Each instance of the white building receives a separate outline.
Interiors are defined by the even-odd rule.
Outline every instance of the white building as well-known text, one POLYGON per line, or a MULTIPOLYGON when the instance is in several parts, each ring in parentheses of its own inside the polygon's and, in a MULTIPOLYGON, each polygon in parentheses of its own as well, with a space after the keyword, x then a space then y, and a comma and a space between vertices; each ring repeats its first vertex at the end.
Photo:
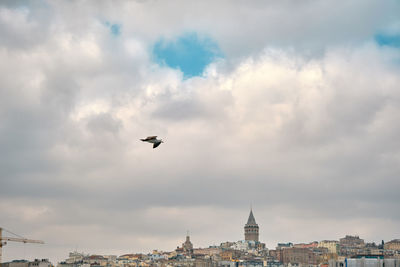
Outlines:
POLYGON ((346 258, 344 261, 330 260, 329 261, 329 267, 400 267, 400 260, 398 259, 390 259, 368 258, 362 258, 350 259, 346 258))

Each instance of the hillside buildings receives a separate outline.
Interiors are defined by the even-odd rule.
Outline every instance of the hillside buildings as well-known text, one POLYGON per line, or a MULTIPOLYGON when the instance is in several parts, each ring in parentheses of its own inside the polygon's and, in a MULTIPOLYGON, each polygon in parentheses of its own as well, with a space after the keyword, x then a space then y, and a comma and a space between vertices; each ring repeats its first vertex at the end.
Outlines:
MULTIPOLYGON (((387 243, 381 248, 374 243, 366 243, 357 236, 346 236, 338 240, 329 240, 315 241, 308 243, 278 243, 275 250, 268 250, 263 243, 259 242, 259 231, 254 231, 256 223, 253 212, 251 210, 246 225, 245 223, 245 239, 234 242, 225 242, 217 246, 211 246, 207 248, 195 248, 188 233, 184 242, 173 251, 169 252, 157 251, 147 254, 126 254, 118 257, 114 256, 88 255, 81 253, 70 253, 70 257, 63 262, 59 263, 57 267, 400 267, 400 257, 399 240, 395 239, 387 243)), ((10 267, 32 267, 30 266, 6 266, 10 267)))
MULTIPOLYGON (((204 248, 196 248, 188 233, 183 243, 174 250, 168 252, 155 250, 147 254, 135 253, 118 256, 114 255, 92 255, 76 252, 71 252, 66 260, 57 264, 57 267, 400 267, 400 239, 394 239, 386 243, 383 242, 379 245, 364 242, 358 235, 348 235, 338 240, 329 240, 315 241, 308 243, 278 243, 275 249, 269 251, 264 243, 260 242, 260 228, 256 221, 252 210, 251 210, 244 228, 244 240, 223 242, 218 246, 212 246, 204 248)), ((6 263, 1 267, 54 267, 46 260, 36 260, 32 262, 22 260, 6 263)))
POLYGON ((400 251, 400 239, 395 239, 393 240, 392 240, 384 244, 384 248, 385 250, 400 251))

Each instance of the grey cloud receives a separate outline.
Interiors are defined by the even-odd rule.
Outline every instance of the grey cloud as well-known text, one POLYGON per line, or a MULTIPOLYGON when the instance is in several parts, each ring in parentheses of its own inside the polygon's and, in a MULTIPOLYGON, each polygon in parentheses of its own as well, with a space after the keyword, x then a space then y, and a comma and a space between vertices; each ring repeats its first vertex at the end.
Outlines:
POLYGON ((206 111, 196 99, 186 99, 178 100, 168 99, 168 97, 164 97, 165 100, 158 103, 159 107, 153 112, 153 116, 156 117, 168 119, 173 121, 180 120, 186 120, 195 119, 195 118, 203 115, 206 111))
POLYGON ((115 134, 117 134, 122 126, 122 122, 119 120, 114 119, 111 115, 107 113, 102 113, 104 114, 100 114, 96 115, 89 119, 87 126, 93 134, 96 134, 104 132, 109 132, 115 134))
POLYGON ((0 40, 0 44, 4 46, 9 50, 17 50, 21 52, 26 49, 30 49, 40 47, 49 36, 51 32, 51 24, 48 23, 48 19, 52 19, 52 13, 48 5, 43 2, 19 1, 3 1, 0 4, 0 32, 2 33, 2 37, 0 40))

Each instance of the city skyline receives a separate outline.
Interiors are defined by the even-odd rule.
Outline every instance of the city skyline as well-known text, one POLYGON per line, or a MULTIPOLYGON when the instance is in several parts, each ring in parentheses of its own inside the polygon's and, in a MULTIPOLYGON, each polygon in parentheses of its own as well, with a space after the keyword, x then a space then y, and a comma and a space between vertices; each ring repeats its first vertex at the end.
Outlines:
MULTIPOLYGON (((383 239, 381 243, 370 242, 366 242, 357 235, 347 235, 337 240, 308 241, 299 243, 285 242, 277 243, 275 248, 266 248, 264 244, 258 240, 258 236, 248 235, 249 231, 248 225, 257 225, 251 208, 247 222, 244 229, 244 239, 232 242, 232 241, 223 242, 218 245, 212 245, 203 248, 194 246, 190 239, 189 230, 186 234, 186 239, 181 246, 177 246, 175 250, 160 250, 156 249, 146 252, 137 252, 133 251, 119 255, 91 253, 80 252, 76 250, 69 252, 69 259, 56 262, 52 262, 59 267, 71 267, 68 264, 79 264, 71 266, 90 266, 79 260, 75 263, 69 261, 73 259, 84 257, 91 261, 96 266, 109 266, 106 262, 100 263, 101 261, 105 260, 114 266, 116 260, 119 267, 118 259, 128 266, 133 262, 138 267, 137 257, 147 257, 146 261, 169 260, 173 262, 177 260, 178 267, 180 261, 186 258, 181 258, 175 259, 176 256, 183 255, 190 256, 198 260, 208 253, 214 255, 211 260, 216 262, 221 261, 221 259, 217 260, 213 257, 220 253, 225 257, 229 255, 232 262, 238 262, 241 256, 235 253, 250 251, 261 253, 249 262, 254 267, 253 261, 258 261, 262 258, 264 262, 258 262, 256 266, 282 267, 293 260, 300 260, 310 261, 309 264, 316 266, 327 266, 323 257, 317 261, 323 260, 322 263, 313 262, 316 255, 311 258, 307 254, 312 252, 314 248, 320 253, 319 248, 325 249, 328 256, 335 254, 337 256, 332 258, 335 262, 329 263, 329 265, 344 262, 349 259, 362 259, 353 249, 366 252, 361 252, 361 256, 371 259, 386 259, 399 260, 400 244, 400 239, 393 239, 385 243, 383 239), (137 259, 129 263, 124 260, 133 258, 137 259), (349 253, 347 257, 343 257, 343 253, 349 253), (279 250, 283 255, 277 254, 279 250), (231 258, 234 255, 239 258, 231 258), (342 259, 337 258, 340 254, 342 259), (264 254, 264 259, 260 256, 264 254), (348 249, 344 249, 347 245, 348 249)), ((28 262, 42 262, 39 267, 49 266, 53 263, 47 259, 38 259, 17 259, 6 263, 19 265, 22 262, 32 264, 28 262)), ((240 261, 245 267, 248 256, 240 261)), ((226 260, 222 259, 221 266, 224 266, 226 260)), ((16 234, 3 229, 10 234, 16 234)), ((386 264, 395 264, 393 261, 386 264)), ((194 266, 204 266, 200 264, 194 266)))
MULTIPOLYGON (((228 242, 240 242, 255 242, 255 245, 260 244, 263 249, 272 250, 282 245, 285 246, 290 246, 305 245, 315 243, 330 242, 334 241, 339 242, 340 238, 327 238, 319 240, 313 239, 297 241, 291 240, 281 240, 271 247, 266 246, 258 237, 259 229, 258 225, 253 214, 253 209, 251 206, 247 221, 244 225, 244 232, 241 233, 243 238, 236 240, 222 240, 217 243, 200 246, 193 245, 190 239, 190 230, 186 230, 186 241, 182 243, 183 251, 186 251, 185 247, 189 246, 190 250, 197 249, 202 249, 223 246, 224 243, 228 242), (251 231, 255 225, 257 228, 257 235, 254 235, 251 231)), ((42 259, 52 259, 51 261, 53 264, 62 262, 61 258, 50 256, 46 248, 36 248, 34 247, 26 248, 26 244, 22 245, 17 243, 8 242, 7 245, 14 245, 20 253, 23 247, 23 254, 18 254, 19 255, 23 255, 22 258, 15 258, 12 260, 33 260, 40 259, 39 255, 46 255, 48 256, 42 259), (32 258, 28 256, 26 259, 26 249, 31 250, 28 254, 30 254, 32 258)), ((116 255, 116 257, 131 254, 138 254, 149 255, 152 251, 163 252, 173 251, 174 247, 160 249, 160 247, 156 247, 148 250, 148 251, 141 250, 135 251, 126 251, 120 255, 116 255)), ((91 252, 91 248, 87 248, 80 253, 91 255, 113 255, 113 253, 107 253, 107 251, 97 252, 91 252)), ((343 236, 343 238, 351 237, 352 238, 360 238, 358 234, 352 235, 351 233, 343 236)), ((12 237, 17 235, 12 232, 4 229, 3 229, 8 234, 2 236, 12 237)), ((379 240, 365 240, 366 243, 380 244, 379 240)), ((400 240, 393 236, 389 241, 393 241, 400 240)), ((70 250, 69 252, 78 252, 78 245, 74 250, 70 250)), ((6 256, 5 258, 8 259, 8 262, 13 261, 6 256)), ((364 242, 364 238, 360 240, 364 242)), ((7 246, 3 247, 4 250, 7 246)), ((4 259, 4 252, 3 257, 4 259)))
POLYGON ((229 240, 241 240, 251 203, 260 228, 259 239, 270 248, 281 242, 303 242, 311 237, 317 240, 340 238, 348 234, 361 236, 368 241, 390 240, 400 236, 399 190, 400 156, 400 3, 396 0, 313 1, 175 0, 98 1, 4 0, 0 2, 0 226, 27 238, 46 241, 44 245, 7 244, 4 248, 4 260, 28 257, 59 259, 75 249, 101 254, 105 252, 117 255, 128 250, 145 252, 154 249, 166 250, 182 243, 182 236, 189 229, 195 245, 203 247, 229 240), (155 149, 139 140, 155 134, 165 142, 155 149))

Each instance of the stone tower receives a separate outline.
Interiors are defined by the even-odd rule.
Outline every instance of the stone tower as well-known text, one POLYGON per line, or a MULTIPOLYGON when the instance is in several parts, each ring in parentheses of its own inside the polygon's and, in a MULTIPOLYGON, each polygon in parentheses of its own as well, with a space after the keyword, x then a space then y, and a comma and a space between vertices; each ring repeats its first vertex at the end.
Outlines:
POLYGON ((251 209, 250 214, 248 220, 244 227, 245 235, 245 240, 248 241, 254 241, 258 242, 259 240, 259 227, 255 220, 252 210, 251 209))

